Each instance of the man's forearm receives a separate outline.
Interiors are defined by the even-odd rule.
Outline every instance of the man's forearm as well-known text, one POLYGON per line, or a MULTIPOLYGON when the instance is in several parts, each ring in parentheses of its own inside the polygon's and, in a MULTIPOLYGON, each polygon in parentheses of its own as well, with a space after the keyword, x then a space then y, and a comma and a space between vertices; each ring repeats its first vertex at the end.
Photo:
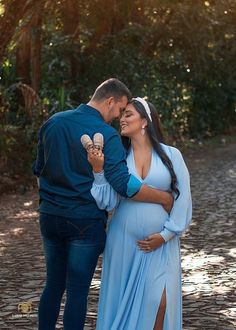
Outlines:
POLYGON ((143 184, 140 189, 139 192, 132 197, 133 200, 138 201, 144 202, 161 204, 162 205, 170 211, 173 203, 173 198, 171 193, 159 190, 148 186, 143 184))

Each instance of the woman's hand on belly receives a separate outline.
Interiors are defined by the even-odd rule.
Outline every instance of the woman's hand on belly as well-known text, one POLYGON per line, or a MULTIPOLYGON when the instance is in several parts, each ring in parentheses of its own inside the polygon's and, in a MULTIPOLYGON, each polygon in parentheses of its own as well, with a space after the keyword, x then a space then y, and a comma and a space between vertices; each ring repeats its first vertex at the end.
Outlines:
POLYGON ((149 236, 145 239, 143 240, 139 240, 137 241, 137 245, 139 248, 141 250, 147 253, 155 250, 161 246, 161 245, 165 243, 165 241, 163 237, 158 233, 156 233, 149 236))

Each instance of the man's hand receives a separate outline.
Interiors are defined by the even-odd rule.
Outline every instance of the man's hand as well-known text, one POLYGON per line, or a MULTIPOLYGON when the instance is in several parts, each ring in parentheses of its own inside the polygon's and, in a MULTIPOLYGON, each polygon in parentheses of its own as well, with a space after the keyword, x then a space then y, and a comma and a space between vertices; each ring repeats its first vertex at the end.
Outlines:
POLYGON ((133 200, 140 202, 154 203, 159 204, 164 208, 167 213, 171 213, 170 212, 173 206, 174 201, 173 197, 171 193, 167 191, 163 191, 149 186, 143 183, 138 193, 133 196, 132 199, 133 200))
POLYGON ((101 150, 94 147, 92 147, 87 150, 88 154, 88 161, 91 165, 93 168, 93 172, 98 173, 103 171, 104 161, 104 155, 101 150))
POLYGON ((137 243, 137 247, 138 245, 139 249, 147 253, 151 252, 155 250, 161 246, 161 245, 165 243, 165 241, 163 237, 158 233, 148 236, 146 239, 142 240, 138 240, 137 243))
POLYGON ((172 193, 168 192, 162 192, 166 194, 166 200, 162 205, 165 210, 168 214, 171 212, 174 202, 174 199, 172 193))

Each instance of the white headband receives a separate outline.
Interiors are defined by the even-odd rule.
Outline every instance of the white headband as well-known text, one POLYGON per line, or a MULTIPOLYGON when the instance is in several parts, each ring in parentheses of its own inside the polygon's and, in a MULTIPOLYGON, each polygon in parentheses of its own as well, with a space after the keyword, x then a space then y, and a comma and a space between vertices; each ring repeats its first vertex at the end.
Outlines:
POLYGON ((135 97, 137 98, 132 98, 132 100, 135 100, 141 103, 145 109, 146 112, 151 122, 152 122, 151 112, 148 104, 144 99, 140 97, 135 97))

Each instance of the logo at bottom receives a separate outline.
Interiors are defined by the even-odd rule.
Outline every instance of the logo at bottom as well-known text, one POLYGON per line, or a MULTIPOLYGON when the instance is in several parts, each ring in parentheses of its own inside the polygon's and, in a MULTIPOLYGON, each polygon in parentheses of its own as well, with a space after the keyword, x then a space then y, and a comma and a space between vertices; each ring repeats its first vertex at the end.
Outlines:
POLYGON ((23 314, 31 313, 32 311, 32 302, 30 301, 28 302, 23 302, 18 304, 18 311, 22 313, 23 314))

